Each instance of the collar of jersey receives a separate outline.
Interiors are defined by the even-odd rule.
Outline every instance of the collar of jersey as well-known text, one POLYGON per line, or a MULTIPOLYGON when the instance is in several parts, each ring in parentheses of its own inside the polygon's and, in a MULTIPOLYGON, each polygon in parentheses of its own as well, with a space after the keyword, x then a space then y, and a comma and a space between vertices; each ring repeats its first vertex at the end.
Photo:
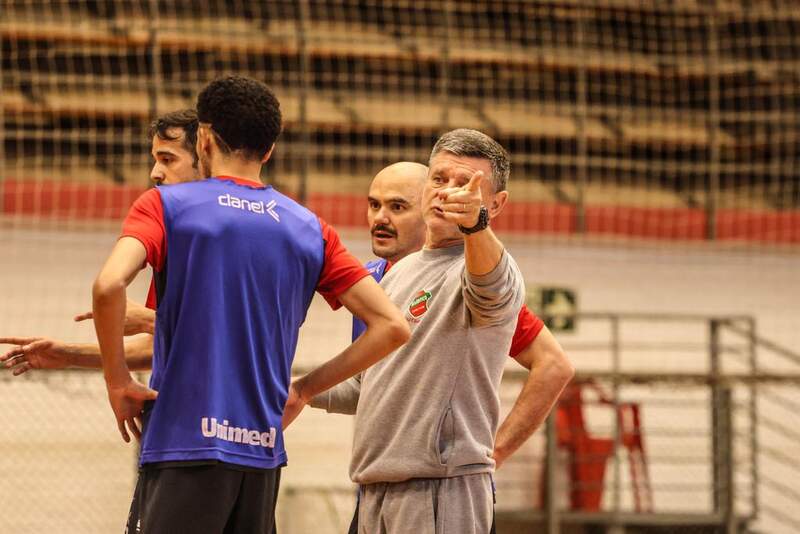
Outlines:
POLYGON ((420 252, 420 256, 424 261, 436 260, 441 258, 454 257, 464 254, 465 248, 465 243, 462 241, 446 247, 436 248, 423 248, 420 252))
POLYGON ((222 175, 222 176, 209 177, 212 179, 223 181, 229 181, 241 186, 259 189, 266 189, 270 187, 260 182, 256 182, 247 179, 231 176, 222 175))

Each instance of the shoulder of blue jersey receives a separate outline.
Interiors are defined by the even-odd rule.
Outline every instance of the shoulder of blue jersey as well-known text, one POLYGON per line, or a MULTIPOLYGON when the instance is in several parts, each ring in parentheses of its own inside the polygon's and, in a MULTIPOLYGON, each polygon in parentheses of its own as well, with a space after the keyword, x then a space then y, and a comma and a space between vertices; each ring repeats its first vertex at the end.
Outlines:
POLYGON ((366 263, 364 266, 368 273, 378 282, 380 282, 385 272, 385 268, 388 261, 380 257, 379 259, 372 260, 366 263))

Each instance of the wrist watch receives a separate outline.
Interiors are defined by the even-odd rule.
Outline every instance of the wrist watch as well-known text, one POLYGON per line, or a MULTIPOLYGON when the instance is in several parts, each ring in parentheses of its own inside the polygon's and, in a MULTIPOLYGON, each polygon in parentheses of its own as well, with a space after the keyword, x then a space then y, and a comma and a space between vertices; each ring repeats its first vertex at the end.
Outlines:
POLYGON ((489 226, 490 220, 488 210, 485 206, 481 206, 477 223, 473 226, 468 228, 460 225, 458 227, 461 233, 469 235, 483 230, 489 226))

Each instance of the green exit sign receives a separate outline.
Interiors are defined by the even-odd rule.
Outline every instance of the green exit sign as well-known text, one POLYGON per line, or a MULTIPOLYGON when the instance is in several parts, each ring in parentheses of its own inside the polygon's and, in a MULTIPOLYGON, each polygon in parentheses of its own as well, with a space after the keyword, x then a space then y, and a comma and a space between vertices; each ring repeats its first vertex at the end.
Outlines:
POLYGON ((544 322, 551 332, 574 332, 576 328, 576 315, 578 311, 577 293, 571 288, 548 286, 528 286, 527 297, 527 304, 544 322))

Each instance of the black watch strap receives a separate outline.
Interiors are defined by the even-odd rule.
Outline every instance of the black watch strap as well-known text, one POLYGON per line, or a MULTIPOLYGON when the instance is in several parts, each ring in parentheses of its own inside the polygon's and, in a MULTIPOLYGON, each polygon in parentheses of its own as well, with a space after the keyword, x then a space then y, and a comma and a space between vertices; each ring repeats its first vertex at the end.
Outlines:
POLYGON ((488 210, 485 206, 481 206, 477 223, 472 227, 468 228, 460 225, 458 225, 460 232, 467 235, 475 233, 485 229, 489 226, 490 220, 488 210))

